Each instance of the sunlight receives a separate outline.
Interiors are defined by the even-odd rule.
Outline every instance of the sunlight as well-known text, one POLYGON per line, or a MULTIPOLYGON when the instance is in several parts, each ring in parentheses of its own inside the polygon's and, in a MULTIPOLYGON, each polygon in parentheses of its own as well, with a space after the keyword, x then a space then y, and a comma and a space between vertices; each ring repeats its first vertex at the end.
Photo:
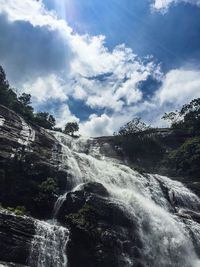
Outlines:
POLYGON ((55 8, 58 15, 58 16, 67 21, 73 17, 74 19, 75 15, 75 11, 74 4, 72 0, 54 0, 55 4, 55 8))

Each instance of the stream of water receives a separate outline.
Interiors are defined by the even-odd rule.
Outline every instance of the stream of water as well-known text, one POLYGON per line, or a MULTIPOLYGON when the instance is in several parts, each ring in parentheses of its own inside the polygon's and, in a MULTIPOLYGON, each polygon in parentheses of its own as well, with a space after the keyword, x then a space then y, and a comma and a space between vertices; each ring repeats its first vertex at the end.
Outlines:
MULTIPOLYGON (((191 236, 191 232, 196 238, 197 244, 200 239, 200 225, 190 220, 183 222, 178 215, 183 210, 191 210, 195 212, 199 212, 200 204, 199 198, 181 183, 160 175, 140 174, 119 160, 101 155, 98 143, 93 139, 82 138, 74 139, 61 133, 53 132, 54 135, 61 146, 62 150, 59 157, 59 169, 66 169, 70 174, 75 191, 78 185, 87 182, 96 182, 100 183, 108 190, 111 200, 116 203, 122 203, 126 208, 123 212, 128 212, 130 216, 137 218, 139 227, 138 231, 143 244, 143 262, 144 266, 158 267, 200 267, 200 262, 195 252, 194 245, 191 236), (169 192, 168 198, 164 193, 163 187, 169 192)), ((37 229, 37 237, 33 243, 33 249, 32 258, 36 258, 37 264, 31 266, 44 267, 67 267, 67 259, 64 253, 68 234, 62 227, 45 223, 39 223, 37 229)), ((57 200, 54 211, 55 217, 66 197, 67 192, 57 200)))

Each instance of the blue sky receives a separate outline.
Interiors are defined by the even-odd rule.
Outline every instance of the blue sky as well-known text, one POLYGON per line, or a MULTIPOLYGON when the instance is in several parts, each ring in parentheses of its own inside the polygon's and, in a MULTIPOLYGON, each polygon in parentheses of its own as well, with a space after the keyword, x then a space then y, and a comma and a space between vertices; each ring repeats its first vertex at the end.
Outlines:
POLYGON ((136 116, 140 116, 147 122, 157 126, 163 125, 161 118, 163 113, 177 108, 196 97, 200 97, 200 0, 194 0, 87 0, 0 0, 0 63, 5 69, 11 84, 20 91, 30 92, 33 97, 33 104, 36 110, 44 110, 52 113, 57 117, 58 126, 62 126, 68 121, 77 120, 80 124, 81 134, 95 136, 111 134, 122 125, 136 116))

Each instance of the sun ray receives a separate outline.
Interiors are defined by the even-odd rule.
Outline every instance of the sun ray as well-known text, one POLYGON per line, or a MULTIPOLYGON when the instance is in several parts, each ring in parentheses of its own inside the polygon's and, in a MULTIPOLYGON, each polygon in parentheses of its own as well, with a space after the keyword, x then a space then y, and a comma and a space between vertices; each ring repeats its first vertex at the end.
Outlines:
POLYGON ((57 13, 59 17, 67 21, 71 20, 73 17, 75 20, 75 8, 74 4, 72 0, 54 0, 55 4, 55 8, 57 13))

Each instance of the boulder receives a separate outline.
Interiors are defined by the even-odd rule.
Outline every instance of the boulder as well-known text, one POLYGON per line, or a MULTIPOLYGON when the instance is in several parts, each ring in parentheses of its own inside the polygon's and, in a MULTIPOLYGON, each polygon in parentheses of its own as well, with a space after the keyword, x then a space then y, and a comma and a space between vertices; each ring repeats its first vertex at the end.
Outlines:
POLYGON ((137 228, 137 224, 133 217, 131 219, 123 205, 113 201, 109 198, 107 191, 102 185, 95 183, 88 183, 81 186, 77 191, 68 193, 65 201, 58 214, 58 218, 59 222, 67 226, 70 230, 70 240, 68 243, 67 249, 68 259, 70 267, 98 267, 102 266, 107 267, 113 267, 130 266, 130 258, 133 265, 131 266, 140 266, 141 255, 140 250, 142 247, 142 243, 139 238, 137 228))

